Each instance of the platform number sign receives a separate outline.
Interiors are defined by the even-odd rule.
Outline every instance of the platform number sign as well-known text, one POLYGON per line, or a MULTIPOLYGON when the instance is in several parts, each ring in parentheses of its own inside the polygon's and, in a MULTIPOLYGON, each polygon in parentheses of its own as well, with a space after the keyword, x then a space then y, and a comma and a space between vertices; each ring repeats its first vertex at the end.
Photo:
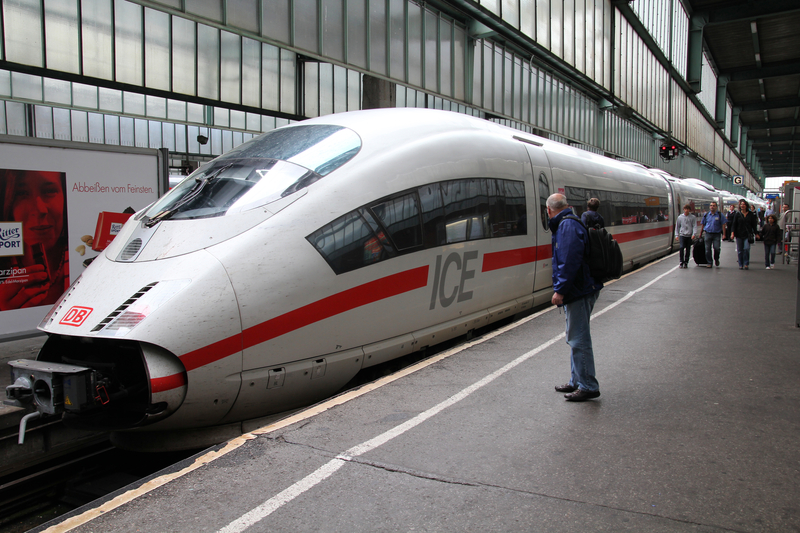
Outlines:
POLYGON ((735 175, 737 176, 733 176, 733 183, 736 185, 742 185, 743 183, 743 176, 739 175, 735 175))

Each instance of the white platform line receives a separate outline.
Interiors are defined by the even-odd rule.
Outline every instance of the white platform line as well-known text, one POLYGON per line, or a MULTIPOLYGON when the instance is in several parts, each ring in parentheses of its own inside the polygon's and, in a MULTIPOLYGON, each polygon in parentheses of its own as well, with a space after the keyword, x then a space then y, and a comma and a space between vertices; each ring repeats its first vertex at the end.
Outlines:
MULTIPOLYGON (((285 504, 309 490, 333 474, 347 461, 370 451, 403 434, 447 408, 457 403, 522 363, 564 338, 566 333, 561 333, 544 343, 507 364, 440 403, 407 421, 365 442, 353 447, 291 486, 218 531, 218 533, 240 533, 265 518, 285 504)), ((676 267, 637 289, 626 294, 623 298, 592 315, 593 319, 612 309, 653 284, 676 269, 676 267)))

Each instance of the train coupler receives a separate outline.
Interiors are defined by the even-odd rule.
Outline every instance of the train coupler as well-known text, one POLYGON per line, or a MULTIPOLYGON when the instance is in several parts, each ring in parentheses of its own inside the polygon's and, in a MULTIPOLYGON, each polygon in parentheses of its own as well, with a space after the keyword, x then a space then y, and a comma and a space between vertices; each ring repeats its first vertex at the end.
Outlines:
POLYGON ((20 423, 19 443, 23 444, 27 421, 41 415, 56 415, 66 411, 79 412, 94 404, 96 395, 92 394, 95 382, 95 371, 86 367, 41 361, 25 360, 10 361, 13 384, 6 387, 6 398, 3 404, 24 408, 34 407, 37 416, 26 415, 20 423))

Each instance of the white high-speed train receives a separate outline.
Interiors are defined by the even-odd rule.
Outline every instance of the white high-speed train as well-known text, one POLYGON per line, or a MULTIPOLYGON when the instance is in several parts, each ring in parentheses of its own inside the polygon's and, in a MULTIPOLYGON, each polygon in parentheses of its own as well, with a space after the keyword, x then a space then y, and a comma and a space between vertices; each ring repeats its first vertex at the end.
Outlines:
POLYGON ((13 404, 32 404, 40 413, 61 415, 69 425, 112 432, 116 444, 137 448, 193 448, 237 435, 269 416, 307 405, 336 392, 362 369, 417 351, 549 301, 551 294, 551 241, 544 204, 550 193, 563 192, 579 214, 591 197, 599 198, 606 226, 621 245, 626 270, 673 251, 674 220, 688 202, 700 213, 722 194, 638 165, 620 162, 469 116, 434 110, 392 109, 344 113, 305 121, 262 134, 200 168, 157 202, 131 218, 114 241, 74 283, 39 326, 49 337, 35 361, 12 362, 16 383, 6 391, 13 404))

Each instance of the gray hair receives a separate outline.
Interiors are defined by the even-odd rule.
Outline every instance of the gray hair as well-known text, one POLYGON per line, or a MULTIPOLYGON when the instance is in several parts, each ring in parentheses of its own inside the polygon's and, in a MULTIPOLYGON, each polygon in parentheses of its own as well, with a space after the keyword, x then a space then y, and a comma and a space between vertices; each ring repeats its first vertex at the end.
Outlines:
POLYGON ((555 193, 548 198, 546 202, 547 207, 554 211, 560 211, 568 207, 568 204, 565 196, 559 193, 555 193))

